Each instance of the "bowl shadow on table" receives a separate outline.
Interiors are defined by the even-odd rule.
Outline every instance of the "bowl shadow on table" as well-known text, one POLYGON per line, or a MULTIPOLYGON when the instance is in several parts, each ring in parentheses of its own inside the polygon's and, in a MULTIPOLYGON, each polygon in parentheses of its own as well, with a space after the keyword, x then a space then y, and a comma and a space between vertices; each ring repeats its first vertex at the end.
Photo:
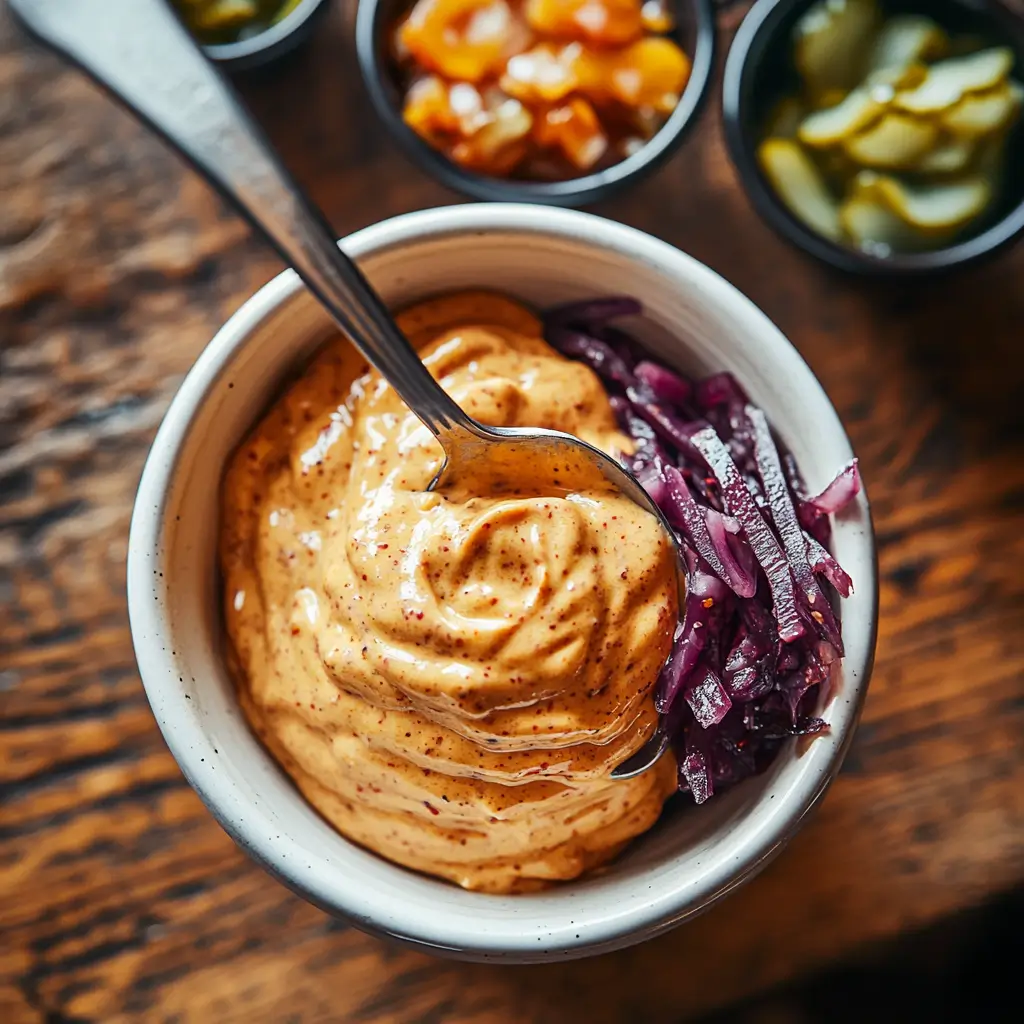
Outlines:
POLYGON ((927 1019, 934 1022, 999 1021, 1014 1019, 1016 950, 1024 920, 1024 889, 1018 888, 986 905, 956 914, 922 931, 872 947, 849 961, 740 1005, 701 1018, 700 1024, 856 1024, 865 1020, 898 1021, 927 1019))

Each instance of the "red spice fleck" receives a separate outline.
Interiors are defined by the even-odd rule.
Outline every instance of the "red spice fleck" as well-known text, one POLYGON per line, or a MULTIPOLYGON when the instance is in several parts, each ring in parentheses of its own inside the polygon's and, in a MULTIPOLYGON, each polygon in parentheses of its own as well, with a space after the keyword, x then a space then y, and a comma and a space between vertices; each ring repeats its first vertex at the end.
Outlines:
POLYGON ((431 813, 436 816, 441 813, 428 802, 424 800, 424 804, 431 813))

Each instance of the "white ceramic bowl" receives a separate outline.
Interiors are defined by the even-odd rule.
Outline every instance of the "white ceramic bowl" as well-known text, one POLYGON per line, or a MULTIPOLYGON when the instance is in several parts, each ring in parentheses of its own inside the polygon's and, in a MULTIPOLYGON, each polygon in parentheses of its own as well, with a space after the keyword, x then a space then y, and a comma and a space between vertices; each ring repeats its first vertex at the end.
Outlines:
MULTIPOLYGON (((144 470, 131 527, 127 585, 132 632, 144 686, 163 735, 186 777, 224 828, 261 864, 308 900, 369 930, 438 954, 467 959, 532 962, 600 953, 652 937, 702 910, 757 872, 793 833, 836 773, 852 735, 870 673, 876 622, 876 567, 868 507, 863 496, 835 528, 835 553, 855 580, 856 594, 843 603, 842 622, 847 654, 836 696, 824 714, 832 729, 799 754, 794 745, 784 750, 768 773, 696 808, 681 799, 605 873, 534 895, 504 897, 467 892, 394 865, 346 841, 309 806, 251 733, 238 706, 225 664, 216 551, 220 481, 229 456, 286 381, 333 328, 290 270, 267 284, 232 317, 203 352, 170 406, 144 470)), ((637 332, 662 359, 690 372, 730 369, 738 376, 796 455, 812 489, 822 486, 853 454, 838 417, 809 368, 776 327, 742 294, 697 261, 643 233, 590 215, 531 206, 469 205, 409 214, 360 231, 341 242, 388 302, 399 305, 445 290, 469 287, 497 288, 536 305, 625 292, 642 300, 647 314, 637 332)))

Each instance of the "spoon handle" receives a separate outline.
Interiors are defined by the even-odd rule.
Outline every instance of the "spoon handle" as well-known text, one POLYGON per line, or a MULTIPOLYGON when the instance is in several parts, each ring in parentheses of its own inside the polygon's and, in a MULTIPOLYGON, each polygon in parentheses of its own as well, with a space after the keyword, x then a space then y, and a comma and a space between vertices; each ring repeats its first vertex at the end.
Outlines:
POLYGON ((224 77, 206 58, 163 0, 9 0, 9 5, 32 35, 85 71, 180 152, 272 243, 370 362, 437 437, 458 428, 479 436, 482 428, 453 401, 433 379, 363 274, 338 246, 326 220, 291 177, 224 77))

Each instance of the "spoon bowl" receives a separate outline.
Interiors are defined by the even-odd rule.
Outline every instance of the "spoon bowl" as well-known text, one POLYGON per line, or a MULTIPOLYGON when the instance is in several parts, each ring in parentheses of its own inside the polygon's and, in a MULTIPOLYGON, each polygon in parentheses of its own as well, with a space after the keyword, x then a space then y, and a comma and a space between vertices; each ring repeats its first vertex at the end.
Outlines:
POLYGON ((493 493, 506 493, 519 490, 521 480, 532 479, 532 486, 548 492, 612 489, 623 494, 658 518, 666 533, 675 541, 673 531, 665 516, 632 474, 615 459, 596 447, 564 432, 542 428, 486 427, 474 421, 474 429, 457 428, 439 438, 445 450, 445 461, 429 486, 430 490, 458 491, 464 469, 471 464, 474 487, 493 493))
MULTIPOLYGON (((430 485, 431 490, 458 490, 460 470, 472 464, 474 485, 491 493, 514 490, 519 480, 530 479, 541 482, 547 489, 599 491, 607 487, 624 495, 657 518, 673 547, 679 606, 685 599, 685 579, 676 535, 665 515, 632 474, 617 461, 598 448, 564 432, 535 428, 506 428, 477 426, 475 431, 455 430, 440 439, 447 457, 430 485)), ((659 714, 658 727, 644 744, 609 774, 616 779, 630 779, 650 769, 668 748, 669 738, 664 715, 659 714)))

